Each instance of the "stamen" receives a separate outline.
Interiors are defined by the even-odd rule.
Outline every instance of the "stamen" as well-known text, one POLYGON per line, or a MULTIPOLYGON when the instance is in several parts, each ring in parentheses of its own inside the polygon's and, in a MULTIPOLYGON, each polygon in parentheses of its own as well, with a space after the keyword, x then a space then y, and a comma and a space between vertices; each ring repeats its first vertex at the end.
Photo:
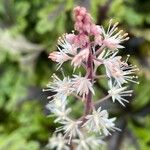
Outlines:
POLYGON ((50 99, 54 96, 48 96, 47 99, 50 99))
POLYGON ((42 89, 43 92, 50 91, 52 90, 50 89, 42 89))
POLYGON ((132 93, 133 91, 134 90, 130 90, 121 92, 122 93, 132 93))
POLYGON ((60 69, 63 76, 64 79, 65 77, 64 70, 61 68, 60 69))
POLYGON ((139 84, 139 82, 133 80, 127 79, 125 80, 127 80, 134 83, 139 84))
POLYGON ((127 57, 125 61, 127 63, 129 59, 130 55, 127 55, 127 57))
POLYGON ((114 27, 118 26, 119 22, 116 22, 114 25, 114 27))
POLYGON ((107 30, 107 34, 109 34, 109 32, 112 22, 113 19, 112 18, 109 22, 109 25, 107 30))
POLYGON ((126 41, 130 39, 129 37, 128 37, 123 40, 126 41))
POLYGON ((128 33, 126 33, 122 36, 125 37, 129 36, 128 35, 128 33))
POLYGON ((120 22, 116 22, 113 26, 109 32, 109 33, 113 32, 119 23, 120 22))
POLYGON ((108 34, 109 36, 110 38, 111 36, 114 32, 118 30, 118 28, 113 26, 111 30, 110 30, 108 34))
POLYGON ((121 38, 124 36, 119 36, 123 31, 124 30, 121 30, 112 37, 116 38, 118 36, 121 38))

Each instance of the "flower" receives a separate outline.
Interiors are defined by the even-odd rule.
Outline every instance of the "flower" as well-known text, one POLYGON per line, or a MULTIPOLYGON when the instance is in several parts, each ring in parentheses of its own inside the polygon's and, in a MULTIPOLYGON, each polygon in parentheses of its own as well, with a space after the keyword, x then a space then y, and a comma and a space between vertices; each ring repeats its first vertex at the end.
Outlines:
POLYGON ((57 134, 59 135, 54 134, 49 140, 49 142, 47 146, 47 147, 52 149, 56 148, 56 150, 70 150, 69 146, 67 144, 67 140, 65 139, 64 138, 62 134, 60 133, 57 134))
POLYGON ((66 97, 62 97, 58 98, 60 97, 55 97, 53 100, 49 101, 49 102, 46 106, 46 108, 50 110, 52 112, 56 112, 53 110, 58 109, 63 109, 67 104, 66 97))
POLYGON ((82 62, 84 62, 85 61, 86 63, 89 55, 89 49, 87 48, 82 50, 72 59, 72 60, 71 64, 74 65, 75 68, 81 66, 82 62))
POLYGON ((80 125, 82 121, 75 121, 68 118, 69 119, 65 119, 67 120, 61 122, 62 125, 63 123, 63 126, 57 128, 56 131, 57 132, 62 131, 63 130, 65 134, 64 137, 69 137, 68 144, 70 144, 72 137, 74 137, 78 136, 82 134, 80 130, 79 129, 79 125, 80 125))
MULTIPOLYGON (((120 58, 121 60, 121 56, 117 56, 115 57, 111 57, 107 59, 104 60, 103 63, 104 64, 106 69, 106 73, 109 78, 112 77, 116 78, 122 75, 123 71, 121 70, 121 66, 122 64, 120 58)), ((123 82, 122 80, 121 84, 126 83, 126 82, 123 78, 123 82)))
POLYGON ((99 55, 98 56, 96 60, 94 60, 94 62, 95 68, 96 68, 102 64, 106 65, 105 64, 106 61, 104 60, 107 60, 109 57, 111 59, 115 57, 118 52, 119 51, 115 51, 115 52, 109 50, 103 49, 99 55))
POLYGON ((72 79, 73 88, 76 90, 77 94, 79 94, 81 96, 85 97, 85 94, 86 96, 89 92, 90 90, 94 95, 94 90, 92 84, 89 79, 85 78, 87 77, 82 77, 79 75, 80 76, 76 75, 72 75, 75 77, 72 79))
POLYGON ((76 150, 95 150, 99 148, 100 148, 100 144, 104 144, 104 143, 100 138, 99 136, 99 138, 92 135, 91 136, 89 135, 83 135, 85 136, 81 135, 79 139, 75 139, 74 138, 73 143, 77 144, 76 150))
POLYGON ((98 133, 102 134, 102 131, 106 137, 108 135, 110 134, 109 130, 114 130, 116 129, 115 126, 114 122, 116 118, 114 118, 108 119, 108 112, 106 110, 102 110, 101 112, 101 107, 99 107, 97 111, 94 108, 93 111, 91 115, 87 115, 86 117, 87 121, 82 125, 84 126, 88 129, 89 133, 90 131, 95 132, 100 132, 98 133))
POLYGON ((107 32, 105 32, 105 31, 102 27, 102 32, 104 37, 103 44, 104 45, 110 49, 111 50, 115 50, 121 48, 125 48, 121 45, 119 44, 129 39, 130 38, 126 36, 128 36, 128 33, 126 33, 122 35, 123 30, 118 31, 120 32, 114 33, 118 30, 117 25, 118 27, 118 22, 116 23, 112 26, 112 20, 110 20, 109 26, 107 32))
POLYGON ((114 55, 109 58, 104 60, 103 63, 106 69, 106 73, 109 78, 112 78, 113 77, 117 83, 121 88, 122 84, 129 82, 128 81, 139 84, 140 83, 134 80, 138 78, 137 76, 133 76, 134 73, 135 75, 135 72, 139 70, 136 66, 130 65, 127 64, 127 60, 122 62, 121 61, 121 56, 114 56, 114 55))
POLYGON ((71 108, 67 108, 67 110, 64 106, 62 110, 58 109, 55 109, 55 112, 53 112, 57 117, 54 122, 61 122, 67 119, 70 112, 71 112, 71 108))
POLYGON ((71 112, 71 108, 66 108, 67 106, 67 102, 65 101, 63 101, 59 99, 56 100, 55 98, 54 100, 50 101, 49 104, 46 105, 47 109, 49 109, 56 117, 57 118, 53 121, 56 123, 57 122, 61 122, 67 119, 70 112, 71 112))
POLYGON ((74 34, 65 34, 64 36, 59 38, 58 41, 58 46, 57 46, 60 52, 61 51, 65 53, 65 54, 76 55, 77 51, 77 47, 76 47, 74 43, 73 45, 73 43, 75 36, 74 34))
MULTIPOLYGON (((58 78, 54 73, 52 77, 53 78, 53 82, 51 82, 46 86, 48 87, 47 91, 51 91, 56 93, 53 97, 55 96, 56 97, 60 97, 58 98, 63 97, 67 97, 70 93, 71 95, 71 93, 74 89, 72 88, 72 84, 70 78, 68 77, 64 77, 64 79, 62 80, 58 78)), ((51 98, 51 97, 47 97, 50 98, 51 98)))
POLYGON ((59 69, 61 65, 65 62, 71 58, 62 51, 59 52, 55 51, 54 52, 50 53, 48 58, 49 58, 53 61, 58 62, 59 67, 57 68, 59 69))
POLYGON ((116 99, 120 104, 123 104, 121 105, 125 106, 123 102, 127 102, 128 104, 129 101, 122 97, 131 96, 132 96, 132 94, 133 90, 125 90, 127 89, 127 85, 126 87, 120 87, 116 84, 117 85, 112 85, 112 82, 109 82, 109 86, 110 90, 108 92, 111 96, 114 103, 116 99))
POLYGON ((75 35, 73 34, 64 34, 63 36, 58 39, 58 46, 57 44, 58 51, 53 51, 55 52, 50 53, 48 58, 49 58, 53 61, 57 62, 59 66, 58 69, 59 69, 62 64, 67 61, 72 59, 73 56, 77 54, 77 47, 74 43, 73 45, 73 41, 75 40, 75 35))

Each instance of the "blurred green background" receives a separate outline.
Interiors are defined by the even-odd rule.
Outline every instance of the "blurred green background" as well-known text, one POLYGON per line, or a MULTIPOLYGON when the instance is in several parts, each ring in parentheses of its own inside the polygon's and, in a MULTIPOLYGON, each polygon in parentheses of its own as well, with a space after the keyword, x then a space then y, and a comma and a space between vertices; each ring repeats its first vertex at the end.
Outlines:
MULTIPOLYGON (((129 33, 130 40, 123 45, 127 47, 120 52, 124 56, 131 54, 130 62, 135 64, 141 69, 138 73, 139 77, 140 85, 130 85, 135 91, 133 96, 128 99, 131 102, 125 108, 119 105, 115 105, 111 103, 103 103, 101 107, 107 108, 111 114, 118 117, 117 125, 122 129, 122 132, 118 132, 107 138, 108 143, 105 147, 105 149, 112 150, 150 150, 150 0, 0 0, 0 150, 45 150, 48 139, 52 134, 56 126, 53 122, 53 118, 47 117, 48 112, 45 107, 45 106, 48 101, 46 98, 50 93, 42 93, 42 88, 46 87, 51 75, 56 71, 56 64, 52 62, 48 59, 48 54, 52 51, 56 49, 57 38, 64 33, 73 31, 73 21, 72 10, 74 6, 80 5, 86 7, 92 15, 96 23, 106 26, 110 18, 120 22, 120 28, 122 28, 129 33)), ((104 82, 99 81, 96 85, 97 97, 105 95, 108 92, 104 82)), ((65 71, 71 74, 72 70, 68 63, 66 66, 65 71)), ((76 107, 76 112, 80 112, 80 107, 76 107)))

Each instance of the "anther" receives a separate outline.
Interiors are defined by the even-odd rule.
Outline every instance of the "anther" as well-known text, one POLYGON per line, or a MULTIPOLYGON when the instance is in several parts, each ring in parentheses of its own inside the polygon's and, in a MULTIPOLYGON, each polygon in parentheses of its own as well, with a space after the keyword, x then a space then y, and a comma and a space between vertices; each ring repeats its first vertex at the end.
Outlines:
POLYGON ((128 33, 126 33, 123 35, 124 37, 128 36, 128 33))
POLYGON ((114 27, 118 26, 119 22, 116 22, 114 25, 114 27))
POLYGON ((110 19, 109 24, 111 24, 113 20, 114 19, 110 19))
POLYGON ((123 40, 129 40, 129 37, 127 37, 123 40))

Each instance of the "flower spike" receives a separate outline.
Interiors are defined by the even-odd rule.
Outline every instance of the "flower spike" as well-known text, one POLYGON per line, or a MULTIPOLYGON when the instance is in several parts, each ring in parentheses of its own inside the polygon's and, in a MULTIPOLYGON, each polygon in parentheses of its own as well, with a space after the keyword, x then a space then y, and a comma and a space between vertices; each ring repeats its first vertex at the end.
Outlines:
POLYGON ((135 74, 138 69, 135 65, 128 64, 129 54, 126 60, 122 61, 122 57, 119 56, 119 52, 123 47, 121 43, 129 39, 128 34, 123 31, 118 29, 118 22, 114 24, 111 19, 109 23, 108 29, 105 31, 103 27, 95 24, 91 16, 84 7, 76 6, 73 11, 75 23, 73 32, 64 34, 61 38, 58 39, 57 50, 49 54, 49 58, 53 61, 57 63, 59 70, 65 62, 70 64, 73 68, 73 73, 69 76, 65 76, 64 72, 62 72, 63 79, 60 79, 56 74, 52 75, 52 80, 44 91, 51 91, 52 95, 48 96, 49 102, 46 107, 50 110, 51 115, 55 115, 54 122, 61 125, 54 131, 58 134, 55 134, 50 138, 48 146, 50 149, 63 150, 68 150, 72 149, 81 150, 94 150, 99 149, 103 143, 102 138, 107 136, 116 131, 120 131, 115 124, 116 117, 109 118, 108 108, 102 109, 101 102, 108 100, 111 98, 113 102, 119 102, 123 107, 127 103, 129 103, 133 90, 128 90, 128 82, 138 83, 137 78, 135 74), (99 79, 108 81, 108 95, 99 99, 99 101, 94 102, 94 99, 97 95, 98 90, 94 88, 97 79, 99 79), (73 119, 74 110, 78 110, 84 106, 83 113, 79 118, 73 119), (97 73, 102 66, 105 70, 103 75, 97 73), (77 107, 76 103, 81 103, 81 107, 77 107), (83 67, 81 71, 81 66, 83 67))

